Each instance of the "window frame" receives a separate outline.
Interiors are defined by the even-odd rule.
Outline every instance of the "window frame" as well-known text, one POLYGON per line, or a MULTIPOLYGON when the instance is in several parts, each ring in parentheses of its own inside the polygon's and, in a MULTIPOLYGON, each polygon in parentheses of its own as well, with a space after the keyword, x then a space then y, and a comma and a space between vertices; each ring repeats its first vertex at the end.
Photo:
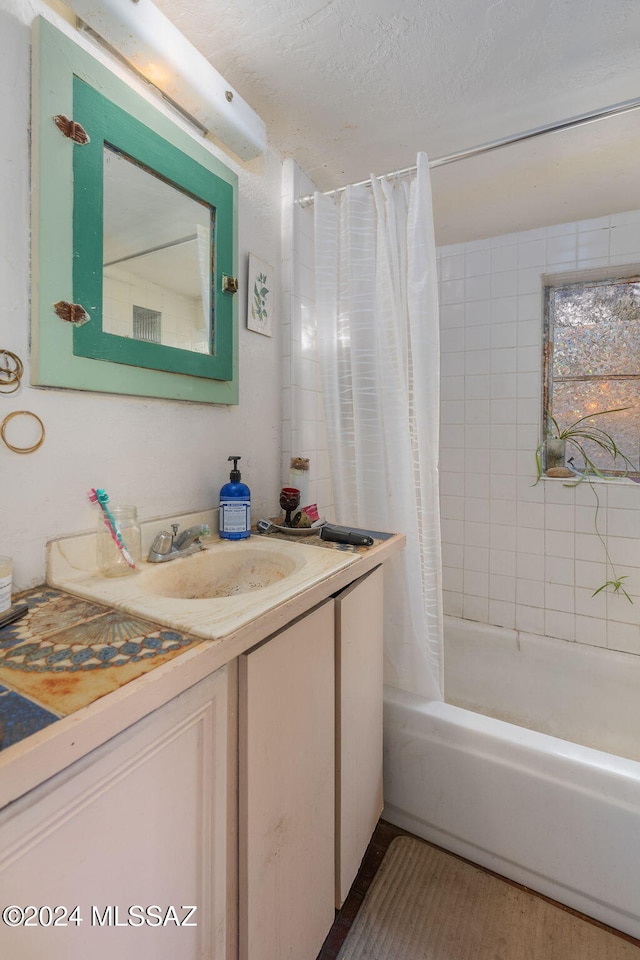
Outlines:
MULTIPOLYGON (((574 285, 589 286, 630 282, 640 282, 640 263, 623 265, 612 265, 605 267, 573 271, 557 274, 544 274, 542 278, 543 288, 542 386, 542 435, 546 438, 549 434, 550 416, 553 412, 552 408, 553 386, 554 382, 602 380, 637 380, 640 384, 640 373, 636 374, 589 375, 566 377, 553 377, 554 331, 551 302, 552 289, 574 285)), ((637 471, 602 468, 602 472, 606 478, 617 479, 628 478, 640 483, 640 463, 637 471)))

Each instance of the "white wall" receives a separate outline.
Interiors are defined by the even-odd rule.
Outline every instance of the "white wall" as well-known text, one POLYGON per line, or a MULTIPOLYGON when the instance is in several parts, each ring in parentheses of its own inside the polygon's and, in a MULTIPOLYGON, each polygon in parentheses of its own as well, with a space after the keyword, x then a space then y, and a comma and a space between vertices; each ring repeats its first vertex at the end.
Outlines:
MULTIPOLYGON (((56 14, 42 0, 0 0, 0 210, 0 292, 0 347, 18 353, 25 365, 25 377, 18 393, 0 397, 0 419, 13 410, 31 410, 39 415, 46 426, 46 442, 32 455, 16 455, 0 443, 0 552, 14 559, 14 590, 44 581, 45 541, 60 535, 93 528, 97 517, 86 495, 89 487, 104 486, 114 503, 136 503, 142 520, 216 506, 220 487, 228 478, 227 455, 240 454, 243 479, 252 489, 254 519, 275 513, 280 482, 281 332, 277 318, 272 339, 246 330, 247 255, 251 251, 276 267, 280 261, 280 222, 281 160, 272 152, 248 164, 238 163, 213 144, 210 149, 239 174, 239 224, 240 406, 228 407, 37 388, 29 386, 30 203, 30 23, 39 13, 61 26, 56 14)), ((26 424, 20 418, 11 422, 25 434, 11 433, 16 443, 28 443, 26 424)), ((122 68, 113 67, 122 76, 129 76, 122 68)))
POLYGON ((596 485, 601 504, 599 523, 618 573, 630 577, 625 583, 634 603, 610 592, 593 597, 592 592, 610 576, 605 567, 603 549, 594 531, 594 497, 587 483, 570 489, 557 480, 537 483, 534 452, 540 440, 542 332, 542 275, 640 261, 640 210, 560 225, 439 248, 442 340, 441 489, 445 613, 467 619, 640 654, 640 486, 629 481, 596 485))

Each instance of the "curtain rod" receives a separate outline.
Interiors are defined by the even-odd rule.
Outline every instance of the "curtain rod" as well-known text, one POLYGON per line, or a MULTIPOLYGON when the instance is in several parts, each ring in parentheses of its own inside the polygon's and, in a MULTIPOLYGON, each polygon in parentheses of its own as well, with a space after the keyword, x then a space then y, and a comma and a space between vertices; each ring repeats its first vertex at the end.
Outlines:
MULTIPOLYGON (((428 161, 430 169, 483 154, 509 145, 526 141, 544 135, 563 131, 635 110, 640 107, 640 97, 596 111, 580 115, 497 140, 491 141, 475 147, 428 161)), ((416 172, 417 166, 413 166, 387 173, 374 178, 376 180, 406 176, 416 172)), ((308 194, 299 198, 297 202, 301 207, 307 207, 314 203, 314 194, 308 194)), ((346 191, 347 185, 336 189, 322 192, 326 196, 336 195, 346 191)), ((374 180, 370 178, 347 186, 370 186, 374 180)))

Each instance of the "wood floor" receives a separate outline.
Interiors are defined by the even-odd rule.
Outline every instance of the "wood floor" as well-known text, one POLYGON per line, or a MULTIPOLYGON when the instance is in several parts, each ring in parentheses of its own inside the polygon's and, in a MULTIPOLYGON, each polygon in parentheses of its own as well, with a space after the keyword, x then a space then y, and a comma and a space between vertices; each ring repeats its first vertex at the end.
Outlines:
MULTIPOLYGON (((411 836, 407 832, 381 820, 378 824, 367 850, 358 874, 342 907, 336 914, 334 923, 316 960, 335 960, 363 901, 369 887, 383 859, 389 845, 394 838, 400 836, 411 836)), ((610 932, 640 948, 640 941, 585 916, 532 891, 528 891, 532 897, 538 897, 584 920, 610 932)), ((528 889, 509 880, 506 881, 523 890, 528 889)))

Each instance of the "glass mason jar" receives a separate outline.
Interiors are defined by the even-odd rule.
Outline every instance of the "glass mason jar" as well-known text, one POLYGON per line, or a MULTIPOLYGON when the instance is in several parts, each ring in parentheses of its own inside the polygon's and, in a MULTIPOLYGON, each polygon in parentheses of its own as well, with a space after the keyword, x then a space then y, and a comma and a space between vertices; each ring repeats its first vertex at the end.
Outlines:
MULTIPOLYGON (((110 527, 103 522, 107 518, 102 515, 98 525, 97 536, 97 555, 98 569, 104 576, 113 577, 126 576, 136 571, 129 564, 112 536, 110 527)), ((115 520, 117 529, 119 531, 127 551, 136 565, 141 562, 141 532, 137 517, 137 507, 127 505, 116 507, 109 507, 110 512, 115 520)))

